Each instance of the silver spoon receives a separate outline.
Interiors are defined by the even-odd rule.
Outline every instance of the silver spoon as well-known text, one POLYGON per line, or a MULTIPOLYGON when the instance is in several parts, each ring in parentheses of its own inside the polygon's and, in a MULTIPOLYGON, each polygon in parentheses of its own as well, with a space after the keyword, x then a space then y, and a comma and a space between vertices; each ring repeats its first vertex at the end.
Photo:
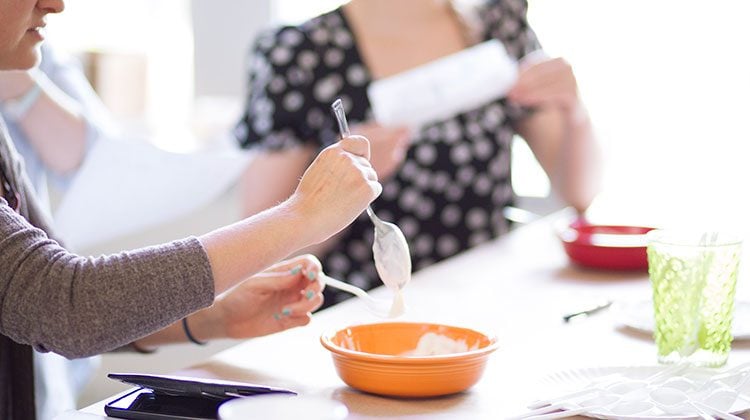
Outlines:
POLYGON ((399 315, 394 313, 389 308, 392 304, 386 300, 373 298, 365 290, 345 282, 330 277, 322 273, 321 274, 321 281, 326 285, 352 294, 364 301, 369 311, 375 315, 384 318, 392 318, 399 315))
MULTIPOLYGON (((392 308, 393 313, 403 313, 403 302, 400 292, 411 279, 411 259, 407 242, 403 233, 395 224, 384 221, 377 217, 371 207, 367 206, 367 213, 374 225, 375 230, 374 234, 373 253, 376 269, 383 283, 397 295, 392 308)), ((332 105, 333 111, 337 121, 342 139, 351 135, 349 129, 341 99, 336 99, 332 105)))
MULTIPOLYGON (((318 278, 327 287, 332 287, 354 295, 364 302, 368 310, 373 314, 379 317, 386 318, 393 318, 401 315, 401 313, 395 313, 392 309, 392 302, 386 299, 375 298, 366 291, 349 283, 333 278, 321 271, 318 278)), ((255 275, 254 277, 261 277, 268 278, 279 277, 288 275, 288 272, 263 272, 255 275)))

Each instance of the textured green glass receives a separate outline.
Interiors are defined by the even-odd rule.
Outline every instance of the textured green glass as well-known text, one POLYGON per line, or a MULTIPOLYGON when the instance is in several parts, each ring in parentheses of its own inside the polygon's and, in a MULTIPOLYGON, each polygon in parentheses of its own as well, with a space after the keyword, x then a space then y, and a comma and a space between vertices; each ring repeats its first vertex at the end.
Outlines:
POLYGON ((731 346, 732 337, 731 330, 736 282, 741 251, 740 242, 720 243, 711 246, 701 245, 698 240, 692 245, 655 241, 651 241, 648 246, 649 276, 652 284, 655 320, 654 338, 657 346, 659 363, 673 363, 687 361, 695 365, 717 367, 726 363, 731 346))

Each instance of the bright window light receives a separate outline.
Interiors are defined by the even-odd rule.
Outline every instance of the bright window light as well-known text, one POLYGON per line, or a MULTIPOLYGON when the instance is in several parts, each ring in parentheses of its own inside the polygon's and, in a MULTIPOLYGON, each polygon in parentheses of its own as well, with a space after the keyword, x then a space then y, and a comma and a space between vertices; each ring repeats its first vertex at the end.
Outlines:
POLYGON ((187 128, 193 97, 193 42, 189 2, 170 0, 67 0, 65 12, 59 15, 50 15, 49 42, 57 48, 75 54, 96 56, 99 73, 96 77, 104 90, 99 93, 113 112, 124 112, 115 116, 123 122, 129 136, 138 133, 161 148, 174 151, 186 151, 196 148, 196 141, 187 128))
POLYGON ((272 2, 272 15, 274 20, 281 23, 290 24, 298 24, 310 18, 334 9, 339 6, 347 2, 346 0, 319 0, 315 1, 305 0, 276 0, 272 2))

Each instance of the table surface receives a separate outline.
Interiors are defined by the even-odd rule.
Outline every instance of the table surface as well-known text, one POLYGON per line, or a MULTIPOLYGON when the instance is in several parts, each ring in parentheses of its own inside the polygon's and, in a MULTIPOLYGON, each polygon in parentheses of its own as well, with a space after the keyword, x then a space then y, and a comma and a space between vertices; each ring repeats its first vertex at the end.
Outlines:
MULTIPOLYGON (((650 299, 650 287, 646 272, 615 272, 584 269, 570 264, 554 232, 554 218, 547 218, 519 228, 505 236, 416 273, 405 291, 408 313, 398 320, 436 322, 468 327, 495 334, 499 337, 500 347, 490 358, 482 379, 468 391, 445 397, 425 399, 388 398, 359 392, 345 385, 336 374, 330 354, 319 342, 320 333, 354 324, 380 321, 364 310, 364 303, 352 299, 316 314, 310 325, 271 336, 248 340, 178 374, 189 376, 235 380, 291 388, 300 394, 335 400, 347 406, 351 419, 395 417, 497 419, 524 412, 526 404, 539 397, 539 387, 544 378, 561 371, 598 367, 656 365, 656 349, 650 335, 619 325, 614 311, 609 310, 568 323, 562 322, 562 315, 603 299, 626 303, 650 299)), ((734 341, 729 366, 750 360, 750 341, 734 341)), ((103 418, 103 401, 72 414, 69 418, 103 418)), ((741 278, 737 298, 742 299, 744 288, 741 278)), ((390 296, 386 290, 378 289, 374 295, 390 296)))

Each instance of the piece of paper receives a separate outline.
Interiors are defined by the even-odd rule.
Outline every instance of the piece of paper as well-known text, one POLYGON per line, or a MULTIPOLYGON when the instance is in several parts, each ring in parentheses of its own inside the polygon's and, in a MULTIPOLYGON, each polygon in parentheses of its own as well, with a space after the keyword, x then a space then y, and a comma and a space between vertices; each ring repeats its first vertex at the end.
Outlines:
POLYGON ((95 143, 59 205, 54 216, 57 232, 71 249, 80 250, 181 217, 208 204, 219 197, 239 178, 249 159, 248 152, 230 151, 206 153, 184 154, 166 152, 149 144, 121 141, 104 140, 95 143))
POLYGON ((505 96, 517 79, 518 71, 517 62, 508 55, 503 45, 497 40, 491 40, 398 74, 372 82, 368 89, 368 95, 376 121, 382 125, 391 126, 405 125, 414 128, 419 128, 429 123, 449 118, 505 96))

